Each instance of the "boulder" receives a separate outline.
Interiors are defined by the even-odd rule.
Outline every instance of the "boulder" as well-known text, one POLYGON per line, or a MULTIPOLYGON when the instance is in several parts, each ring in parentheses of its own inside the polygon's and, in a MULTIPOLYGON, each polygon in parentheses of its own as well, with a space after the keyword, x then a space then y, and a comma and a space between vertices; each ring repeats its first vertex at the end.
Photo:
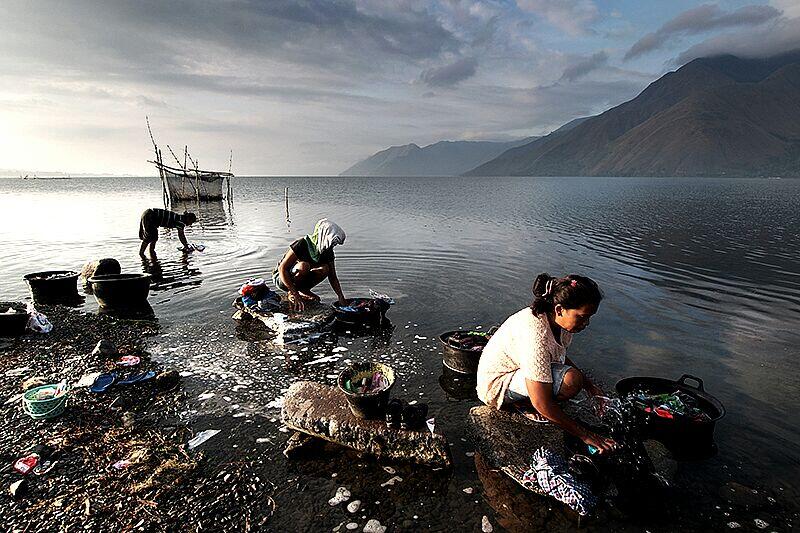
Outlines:
POLYGON ((263 310, 256 307, 248 307, 243 304, 241 298, 236 298, 233 304, 237 311, 232 318, 240 321, 254 319, 260 322, 274 335, 272 342, 281 345, 304 339, 312 339, 320 337, 320 332, 330 326, 334 318, 334 310, 331 305, 315 302, 306 303, 305 309, 301 312, 293 311, 290 306, 290 302, 283 296, 278 309, 273 311, 263 310))
POLYGON ((84 281, 85 284, 88 280, 88 279, 96 275, 121 274, 121 268, 120 264, 116 259, 110 258, 104 258, 102 259, 90 261, 85 264, 81 272, 81 277, 84 281))
POLYGON ((354 449, 361 452, 392 460, 399 460, 432 465, 436 467, 444 467, 452 465, 446 437, 438 431, 433 433, 426 428, 418 430, 405 430, 388 428, 383 420, 370 420, 357 418, 352 413, 342 392, 331 386, 309 381, 302 381, 293 384, 286 394, 282 411, 282 422, 291 429, 354 449))

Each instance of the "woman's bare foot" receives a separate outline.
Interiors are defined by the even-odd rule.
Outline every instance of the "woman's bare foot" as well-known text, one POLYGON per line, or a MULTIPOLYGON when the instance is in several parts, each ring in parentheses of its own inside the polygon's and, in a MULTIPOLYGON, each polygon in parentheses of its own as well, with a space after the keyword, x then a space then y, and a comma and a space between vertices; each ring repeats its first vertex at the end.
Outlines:
POLYGON ((310 291, 298 291, 300 295, 303 299, 311 301, 318 302, 320 301, 320 297, 314 293, 310 291))
POLYGON ((529 402, 525 401, 520 401, 512 404, 512 409, 518 413, 532 421, 540 423, 548 423, 550 422, 547 418, 542 415, 531 406, 529 402))

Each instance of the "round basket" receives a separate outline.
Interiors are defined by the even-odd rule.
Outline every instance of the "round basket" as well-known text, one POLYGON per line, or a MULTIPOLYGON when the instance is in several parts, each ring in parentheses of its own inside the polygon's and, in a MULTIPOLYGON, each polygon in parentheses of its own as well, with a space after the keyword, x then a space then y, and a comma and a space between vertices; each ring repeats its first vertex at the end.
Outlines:
POLYGON ((365 419, 376 418, 383 416, 389 397, 391 389, 395 382, 395 373, 393 367, 377 362, 359 362, 350 364, 341 371, 337 380, 338 387, 345 395, 351 411, 356 417, 365 419), (348 389, 347 382, 360 380, 371 376, 377 372, 381 373, 388 382, 388 387, 373 392, 357 393, 348 389))
POLYGON ((22 401, 22 408, 24 412, 34 419, 46 419, 56 417, 62 414, 66 406, 68 398, 68 389, 64 389, 61 393, 53 397, 45 399, 37 399, 38 393, 47 389, 56 390, 60 386, 57 384, 48 384, 30 389, 23 394, 22 401))

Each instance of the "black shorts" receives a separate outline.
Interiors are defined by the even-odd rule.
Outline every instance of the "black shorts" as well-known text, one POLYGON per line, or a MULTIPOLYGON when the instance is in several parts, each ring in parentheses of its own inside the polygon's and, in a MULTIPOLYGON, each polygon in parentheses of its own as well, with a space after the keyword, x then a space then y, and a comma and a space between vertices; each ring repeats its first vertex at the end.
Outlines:
POLYGON ((158 241, 158 222, 156 219, 156 213, 151 209, 146 209, 140 218, 139 239, 147 243, 158 241))

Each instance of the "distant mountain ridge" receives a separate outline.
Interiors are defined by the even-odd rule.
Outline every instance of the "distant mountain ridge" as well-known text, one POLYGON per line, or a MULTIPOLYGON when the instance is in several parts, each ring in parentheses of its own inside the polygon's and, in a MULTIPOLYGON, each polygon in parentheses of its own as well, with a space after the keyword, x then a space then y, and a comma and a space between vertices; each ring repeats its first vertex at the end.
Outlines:
POLYGON ((507 142, 477 141, 441 141, 421 148, 415 143, 387 148, 357 163, 341 173, 340 176, 377 176, 381 177, 396 176, 457 176, 498 156, 509 149, 533 141, 536 137, 507 142))
POLYGON ((697 59, 653 82, 635 98, 596 116, 588 118, 567 131, 559 131, 507 151, 464 174, 475 176, 794 176, 800 175, 800 52, 796 51, 765 59, 743 59, 731 55, 697 59))

